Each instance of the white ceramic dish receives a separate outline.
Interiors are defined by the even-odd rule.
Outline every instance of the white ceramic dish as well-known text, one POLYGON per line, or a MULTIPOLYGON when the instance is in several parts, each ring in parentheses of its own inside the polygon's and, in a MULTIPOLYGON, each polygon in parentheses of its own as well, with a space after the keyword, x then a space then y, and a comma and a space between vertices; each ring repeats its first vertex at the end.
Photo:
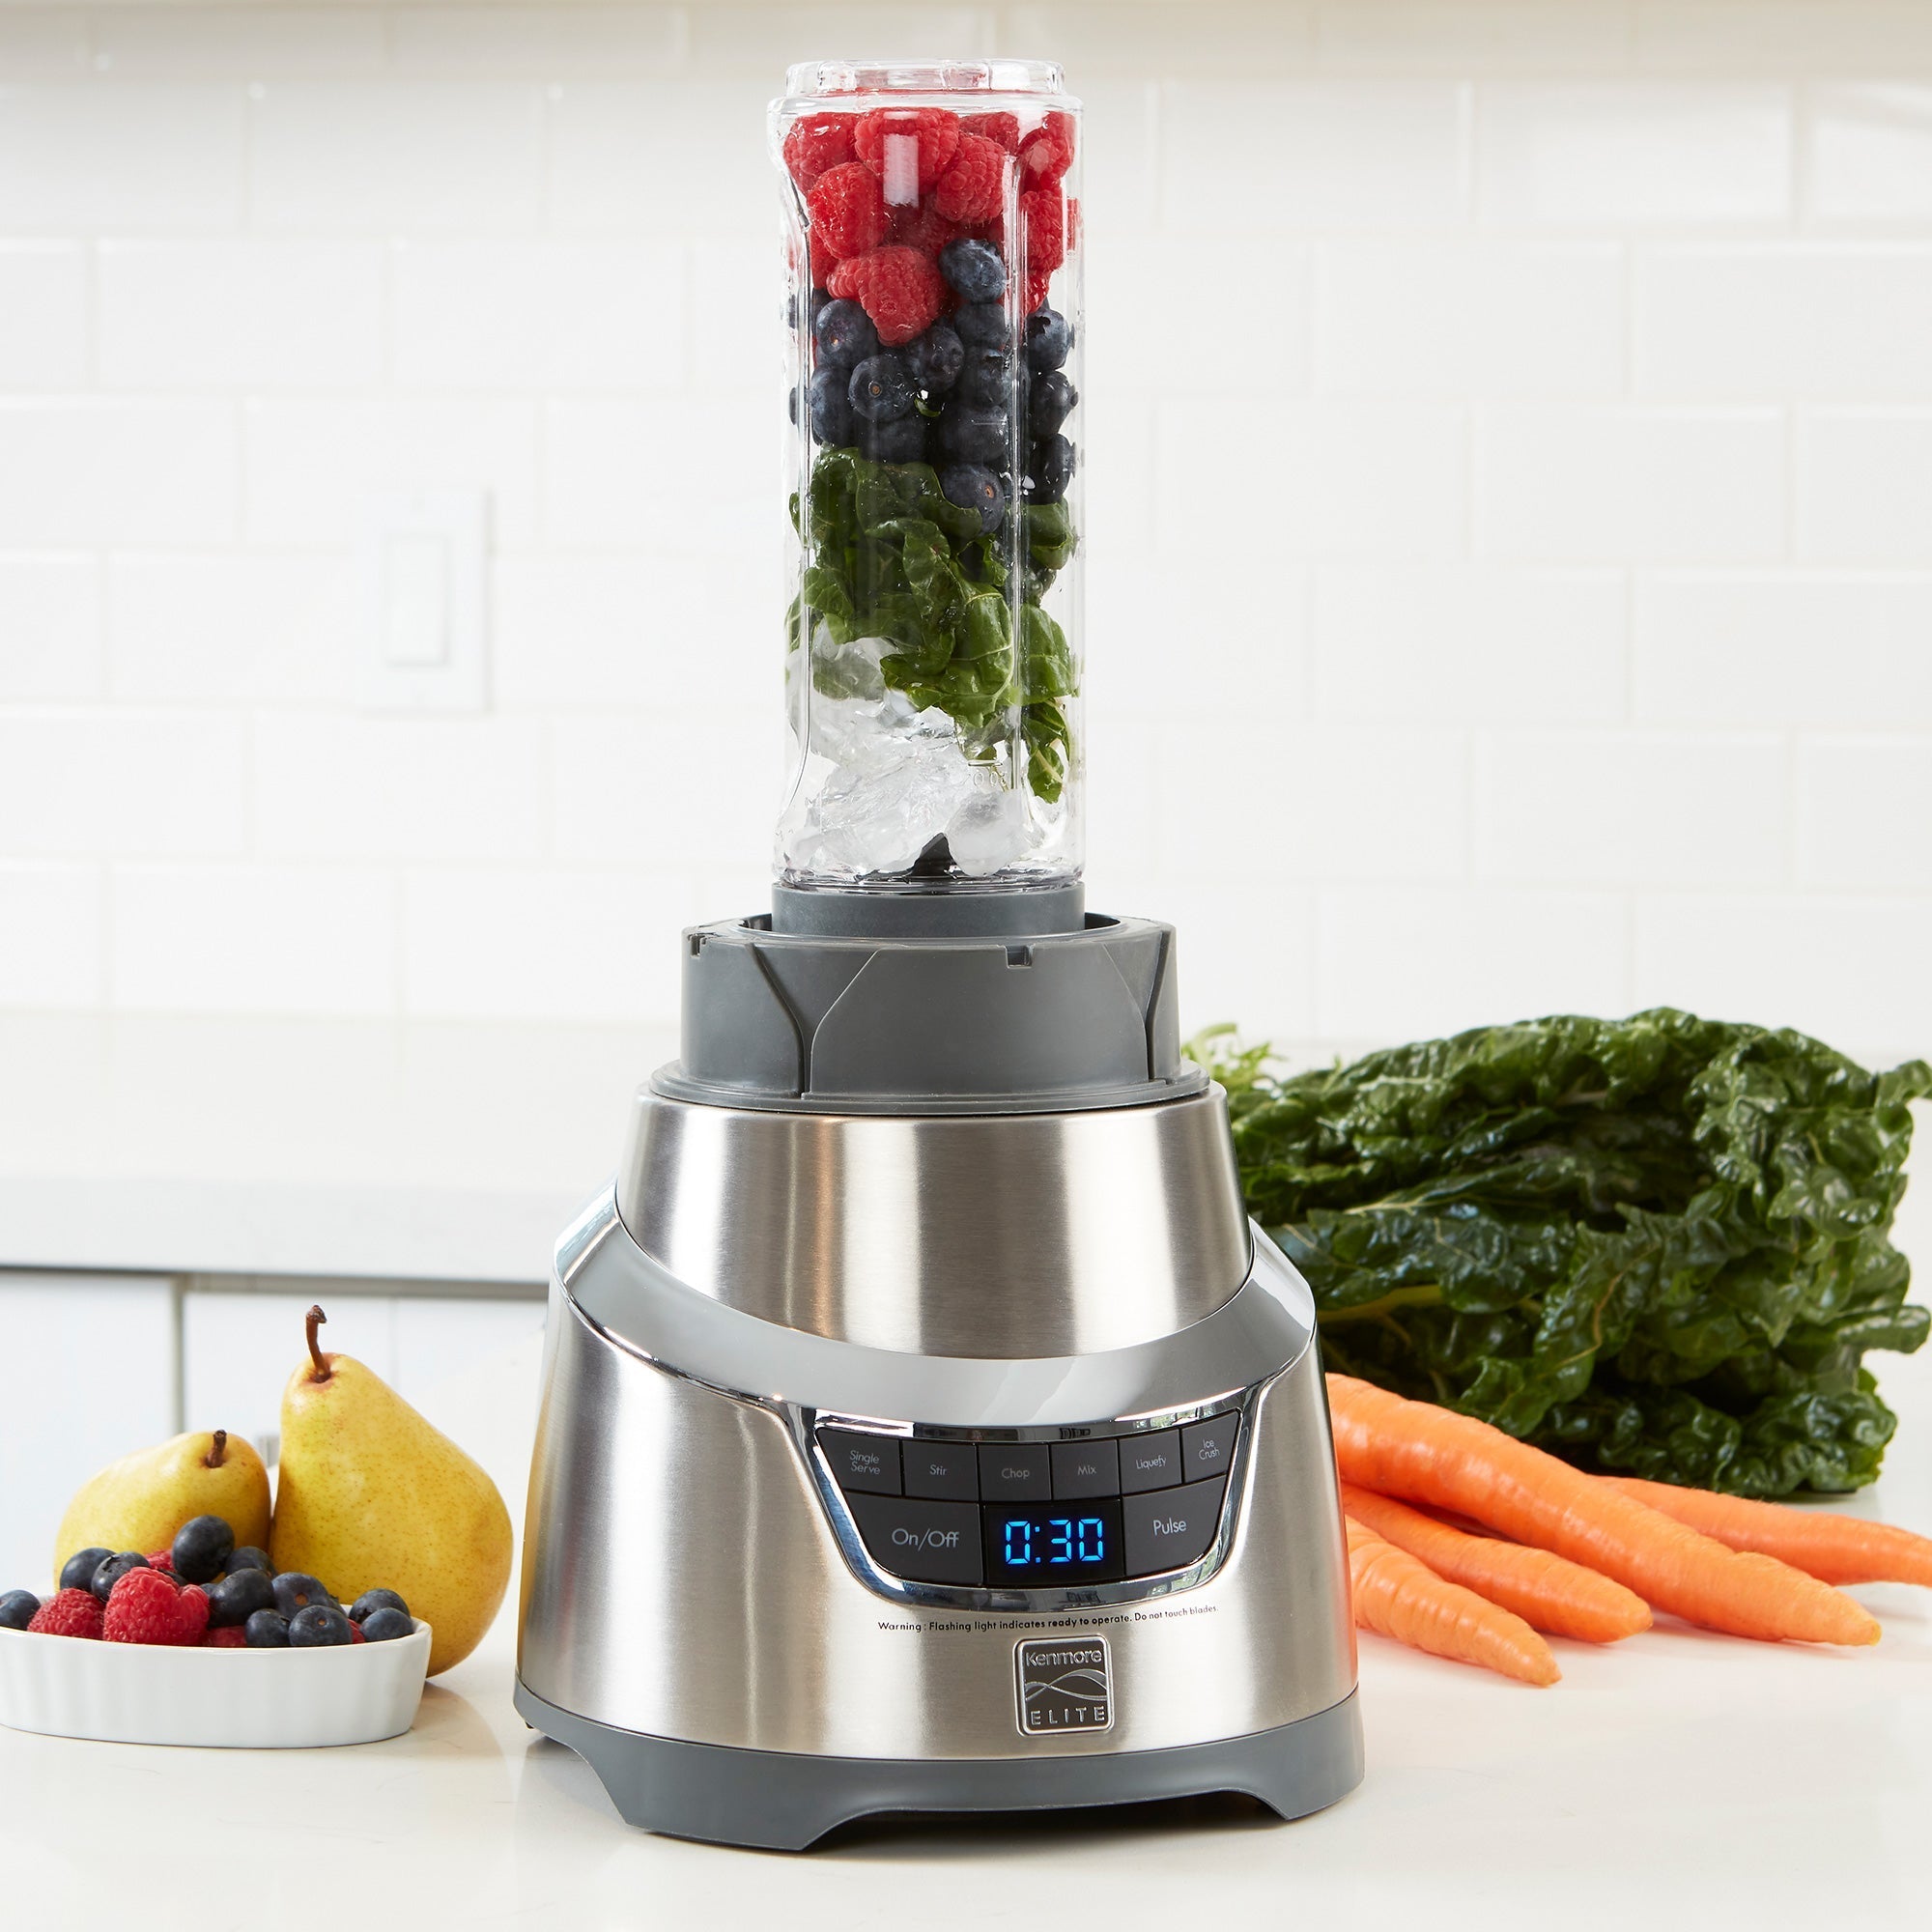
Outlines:
POLYGON ((24 1731, 81 1739, 153 1745, 260 1748, 310 1747, 374 1742, 410 1729, 425 1684, 431 1627, 419 1619, 408 1638, 338 1648, 235 1650, 136 1645, 0 1630, 0 1723, 24 1731))

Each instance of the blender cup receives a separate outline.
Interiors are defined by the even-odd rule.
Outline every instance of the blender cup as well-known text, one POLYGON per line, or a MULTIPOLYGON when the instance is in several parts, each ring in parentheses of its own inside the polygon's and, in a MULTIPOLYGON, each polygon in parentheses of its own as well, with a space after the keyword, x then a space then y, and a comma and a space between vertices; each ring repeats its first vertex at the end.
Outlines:
POLYGON ((775 867, 781 887, 891 893, 1004 892, 1075 887, 1083 866, 1079 573, 1081 263, 1079 242, 1080 112, 1049 62, 866 65, 831 62, 794 67, 769 128, 783 185, 794 591, 786 620, 787 767, 775 867))

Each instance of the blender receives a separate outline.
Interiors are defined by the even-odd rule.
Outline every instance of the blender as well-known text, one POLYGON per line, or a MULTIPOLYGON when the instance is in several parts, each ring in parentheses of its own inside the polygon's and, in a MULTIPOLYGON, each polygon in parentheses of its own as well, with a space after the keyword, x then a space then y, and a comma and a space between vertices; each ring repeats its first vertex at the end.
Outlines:
POLYGON ((680 1057, 638 1092, 617 1173, 555 1249, 520 1603, 517 1706, 532 1725, 584 1756, 629 1822, 689 1838, 794 1849, 867 1812, 1038 1809, 1234 1790, 1295 1817, 1347 1794, 1362 1772, 1346 1548, 1309 1290, 1243 1211, 1222 1093, 1179 1051, 1173 928, 1086 910, 1083 884, 1080 109, 1049 63, 992 61, 799 66, 770 116, 782 190, 793 593, 782 621, 788 746, 771 910, 684 933, 680 1057))

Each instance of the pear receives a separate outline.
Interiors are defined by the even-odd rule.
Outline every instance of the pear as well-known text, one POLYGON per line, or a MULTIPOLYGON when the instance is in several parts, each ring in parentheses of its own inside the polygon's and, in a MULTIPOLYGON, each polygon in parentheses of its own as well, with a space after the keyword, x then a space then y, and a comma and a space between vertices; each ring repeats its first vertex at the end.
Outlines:
POLYGON ((512 1531, 505 1504, 488 1473, 363 1364, 346 1355, 321 1352, 316 1330, 327 1317, 313 1306, 306 1317, 309 1358, 294 1373, 283 1393, 277 1498, 268 1548, 276 1570, 313 1575, 346 1605, 371 1587, 400 1591, 413 1614, 433 1627, 429 1674, 444 1671, 469 1655, 486 1634, 503 1599, 511 1566, 512 1531))
POLYGON ((178 1528, 204 1513, 224 1518, 233 1529, 236 1546, 264 1546, 270 1523, 270 1480, 260 1455, 246 1439, 218 1431, 187 1433, 117 1461, 96 1474, 74 1495, 60 1525, 53 1558, 56 1577, 70 1556, 92 1546, 149 1553, 170 1545, 178 1528))

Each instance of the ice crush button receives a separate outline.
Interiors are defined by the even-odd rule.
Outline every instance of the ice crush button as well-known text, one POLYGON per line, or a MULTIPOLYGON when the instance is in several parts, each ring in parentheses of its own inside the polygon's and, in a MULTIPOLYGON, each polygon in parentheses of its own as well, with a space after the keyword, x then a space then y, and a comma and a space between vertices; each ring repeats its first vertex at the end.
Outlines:
POLYGON ((853 1498, 850 1507, 867 1549, 881 1568, 906 1580, 974 1586, 981 1583, 980 1509, 972 1503, 905 1501, 861 1495, 853 1498))
POLYGON ((1119 1444, 1122 1492, 1130 1494, 1163 1488, 1181 1483, 1179 1433, 1174 1429, 1122 1438, 1119 1444))
POLYGON ((1182 1480, 1188 1482, 1227 1475, 1232 1463, 1239 1421, 1238 1413, 1232 1412, 1185 1427, 1181 1433, 1182 1480))
POLYGON ((1224 1478, 1151 1494, 1128 1497, 1123 1504, 1126 1570, 1129 1577, 1150 1576, 1188 1566, 1204 1556, 1214 1540, 1226 1483, 1224 1478))
POLYGON ((900 1493, 899 1443, 895 1437, 827 1428, 817 1431, 817 1440, 841 1490, 895 1496, 900 1493))

